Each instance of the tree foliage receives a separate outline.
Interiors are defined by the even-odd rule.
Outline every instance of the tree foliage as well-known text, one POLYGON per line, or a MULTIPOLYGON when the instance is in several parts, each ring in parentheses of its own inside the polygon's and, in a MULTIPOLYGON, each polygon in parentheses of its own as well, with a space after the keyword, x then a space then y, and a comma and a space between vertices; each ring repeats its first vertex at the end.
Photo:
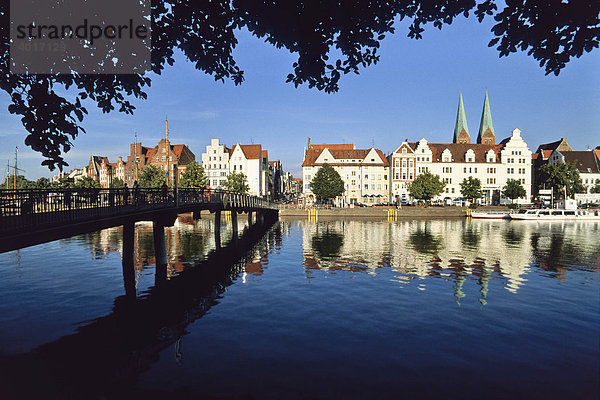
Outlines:
POLYGON ((407 188, 411 196, 415 199, 429 201, 442 193, 445 187, 445 183, 437 176, 428 171, 417 176, 414 181, 408 184, 407 188))
POLYGON ((590 191, 591 193, 595 193, 596 194, 600 193, 600 180, 597 180, 594 186, 591 186, 590 191))
POLYGON ((526 191, 519 180, 512 179, 508 179, 505 185, 502 190, 502 195, 506 198, 511 199, 511 201, 520 198, 524 198, 526 195, 526 191))
POLYGON ((310 184, 312 192, 321 200, 326 200, 335 198, 343 194, 345 190, 344 183, 340 175, 333 167, 326 163, 317 171, 310 184))
POLYGON ((188 164, 184 173, 182 173, 179 182, 179 186, 183 188, 206 188, 209 182, 208 178, 205 173, 204 168, 198 163, 195 161, 189 164, 188 164))
POLYGON ((72 186, 74 188, 82 188, 86 189, 95 188, 100 188, 101 186, 99 182, 88 176, 85 176, 85 177, 78 179, 75 180, 72 186))
MULTIPOLYGON (((480 22, 487 16, 492 16, 497 23, 492 28, 493 37, 487 46, 495 46, 501 57, 517 51, 525 51, 544 67, 546 73, 558 74, 570 60, 599 46, 600 2, 593 0, 565 1, 557 0, 537 0, 500 2, 495 0, 458 0, 453 2, 416 0, 365 0, 351 1, 325 0, 321 1, 303 0, 185 2, 177 0, 157 0, 152 2, 152 35, 151 70, 159 75, 167 65, 174 65, 174 50, 181 50, 186 58, 195 64, 195 68, 221 81, 231 79, 236 85, 243 82, 244 76, 233 57, 233 51, 238 43, 236 34, 242 28, 278 48, 283 48, 298 56, 286 80, 296 86, 303 85, 330 93, 339 90, 340 77, 379 62, 380 57, 377 51, 386 35, 394 33, 396 21, 409 20, 408 38, 422 39, 425 26, 431 24, 438 29, 453 22, 455 18, 472 14, 480 22)), ((151 83, 149 76, 139 74, 123 75, 13 75, 9 73, 9 0, 0 3, 0 87, 12 97, 8 112, 19 115, 28 134, 24 143, 47 158, 41 163, 52 169, 68 166, 61 154, 72 147, 71 141, 84 131, 82 122, 87 111, 82 102, 95 105, 107 113, 116 109, 130 115, 136 109, 130 100, 147 98, 146 89, 151 83), (64 89, 73 89, 64 96, 64 89)))
POLYGON ((118 189, 124 188, 124 181, 121 179, 116 177, 112 179, 110 186, 111 188, 118 189))
POLYGON ((462 196, 472 201, 475 199, 481 198, 483 194, 481 186, 481 182, 478 178, 468 177, 463 180, 460 185, 461 187, 461 192, 462 196))
POLYGON ((555 194, 564 193, 563 190, 566 186, 567 195, 572 198, 575 193, 582 193, 586 192, 586 189, 582 182, 578 169, 573 164, 567 163, 557 163, 553 164, 545 164, 540 169, 541 178, 539 188, 553 189, 555 194))
POLYGON ((160 188, 166 181, 166 174, 164 170, 157 166, 153 165, 147 165, 141 172, 139 176, 139 186, 143 188, 160 188))
POLYGON ((247 183, 247 179, 245 175, 241 172, 231 172, 227 177, 224 187, 228 190, 236 193, 247 194, 249 190, 249 186, 247 183))

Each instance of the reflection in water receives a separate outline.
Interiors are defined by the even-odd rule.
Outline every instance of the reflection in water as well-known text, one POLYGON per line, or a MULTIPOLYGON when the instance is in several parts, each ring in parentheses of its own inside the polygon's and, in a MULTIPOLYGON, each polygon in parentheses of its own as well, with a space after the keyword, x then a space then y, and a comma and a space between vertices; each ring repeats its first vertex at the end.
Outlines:
POLYGON ((568 273, 570 265, 590 265, 594 270, 599 271, 600 242, 598 238, 600 226, 597 222, 570 222, 538 223, 506 221, 417 220, 391 223, 364 221, 299 222, 304 232, 304 263, 306 275, 313 279, 315 270, 361 272, 375 274, 382 268, 389 268, 396 273, 394 280, 406 284, 416 279, 421 290, 426 290, 425 277, 436 277, 453 281, 455 301, 459 304, 465 296, 464 288, 468 281, 474 281, 479 287, 479 303, 486 305, 488 300, 489 283, 491 279, 502 279, 506 289, 514 293, 526 282, 531 266, 554 272, 553 277, 561 279, 568 273))
MULTIPOLYGON (((255 226, 245 231, 238 241, 204 255, 194 252, 204 248, 201 244, 193 244, 185 249, 177 247, 178 260, 204 259, 179 274, 174 274, 162 285, 151 288, 138 297, 122 296, 115 299, 113 310, 109 315, 95 319, 78 328, 76 333, 38 347, 29 353, 0 358, 0 373, 9 385, 5 385, 0 392, 10 398, 72 398, 80 399, 107 398, 111 399, 140 398, 148 395, 172 397, 169 393, 147 393, 134 387, 138 376, 158 360, 160 352, 173 345, 175 362, 181 362, 184 356, 181 340, 190 324, 202 317, 214 306, 218 304, 228 287, 250 270, 254 272, 256 264, 265 266, 273 249, 281 244, 281 230, 277 224, 265 233, 264 229, 255 226), (34 385, 30 384, 32 370, 38 380, 34 385)), ((114 229, 105 234, 87 235, 78 239, 101 246, 92 253, 116 251, 118 240, 114 229)), ((186 229, 179 225, 173 237, 172 246, 189 246, 190 242, 185 234, 186 229)), ((140 246, 139 260, 147 261, 148 247, 140 246)), ((147 231, 142 228, 138 244, 146 244, 147 231)))

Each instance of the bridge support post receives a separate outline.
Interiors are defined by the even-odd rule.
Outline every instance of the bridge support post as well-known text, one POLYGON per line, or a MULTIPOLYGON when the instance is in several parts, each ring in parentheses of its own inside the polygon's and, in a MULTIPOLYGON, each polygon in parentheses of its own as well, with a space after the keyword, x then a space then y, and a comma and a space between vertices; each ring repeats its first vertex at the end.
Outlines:
POLYGON ((125 292, 127 296, 135 296, 136 292, 135 283, 134 258, 134 247, 135 245, 134 240, 135 226, 134 222, 129 222, 123 225, 122 256, 122 268, 125 292))
POLYGON ((167 263, 166 242, 164 232, 164 224, 160 221, 153 221, 153 231, 154 245, 156 265, 155 276, 155 284, 158 285, 166 281, 167 275, 167 263))
POLYGON ((221 211, 216 209, 215 214, 215 222, 214 226, 215 242, 215 247, 220 249, 221 245, 221 239, 220 235, 221 225, 221 211))
POLYGON ((250 227, 252 225, 253 219, 252 211, 248 211, 248 226, 250 227))
POLYGON ((199 211, 193 211, 193 218, 194 220, 198 220, 201 219, 201 210, 197 210, 199 211))
POLYGON ((237 240, 238 236, 238 226, 237 213, 235 210, 231 210, 232 229, 233 233, 233 239, 236 240, 237 240))

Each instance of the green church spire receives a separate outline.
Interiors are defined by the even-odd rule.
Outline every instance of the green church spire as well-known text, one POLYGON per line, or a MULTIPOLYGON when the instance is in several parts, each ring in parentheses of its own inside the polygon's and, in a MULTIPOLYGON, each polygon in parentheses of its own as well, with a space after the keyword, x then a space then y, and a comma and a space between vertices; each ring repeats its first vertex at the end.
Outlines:
POLYGON ((457 115, 456 123, 454 133, 453 143, 470 143, 470 139, 463 102, 462 93, 460 93, 458 110, 457 115))
POLYGON ((489 101, 487 90, 486 90, 483 110, 478 134, 477 143, 490 144, 495 144, 495 134, 493 126, 489 101))

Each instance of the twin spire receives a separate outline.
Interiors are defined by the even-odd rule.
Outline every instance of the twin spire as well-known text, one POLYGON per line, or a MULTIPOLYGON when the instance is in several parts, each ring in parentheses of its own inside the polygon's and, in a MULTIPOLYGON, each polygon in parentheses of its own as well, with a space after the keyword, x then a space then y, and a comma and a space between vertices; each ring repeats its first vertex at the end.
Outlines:
MULTIPOLYGON (((493 126, 488 94, 486 89, 483 109, 481 119, 477 141, 478 144, 495 144, 495 134, 493 126)), ((467 124, 463 101, 461 92, 459 99, 459 103, 455 128, 454 131, 453 143, 470 143, 470 137, 467 124)))

